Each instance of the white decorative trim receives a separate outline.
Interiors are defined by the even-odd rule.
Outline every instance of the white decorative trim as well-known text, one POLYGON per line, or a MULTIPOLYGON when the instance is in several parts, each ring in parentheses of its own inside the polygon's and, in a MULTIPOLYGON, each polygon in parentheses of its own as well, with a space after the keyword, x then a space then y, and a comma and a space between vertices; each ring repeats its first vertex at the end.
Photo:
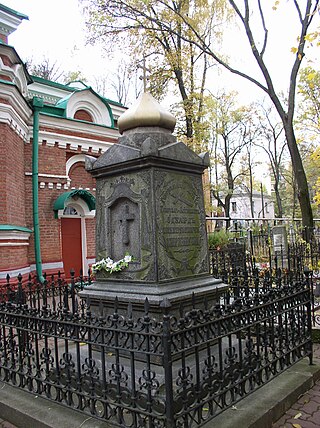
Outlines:
POLYGON ((13 107, 7 104, 4 104, 0 103, 0 122, 3 123, 7 124, 11 129, 13 129, 16 134, 20 136, 21 139, 25 142, 27 142, 28 136, 28 128, 27 124, 23 122, 19 116, 17 114, 13 107))
MULTIPOLYGON (((55 145, 55 141, 51 140, 47 141, 46 142, 46 146, 49 147, 54 147, 55 145)), ((42 144, 42 142, 39 142, 39 144, 42 144)))
MULTIPOLYGON (((43 271, 51 269, 63 269, 63 262, 61 261, 59 262, 52 262, 42 263, 42 269, 43 271)), ((30 267, 31 270, 34 271, 36 270, 36 266, 35 264, 31 264, 30 267)))
MULTIPOLYGON (((34 264, 30 264, 32 265, 23 268, 11 269, 13 270, 0 271, 0 280, 2 279, 6 279, 7 274, 9 274, 10 278, 14 278, 15 279, 19 274, 24 275, 31 273, 36 271, 36 265, 34 264)), ((42 266, 43 271, 51 269, 63 269, 63 262, 61 261, 59 262, 53 262, 43 263, 42 266)))
MULTIPOLYGON (((91 149, 93 153, 105 152, 110 147, 117 141, 120 135, 118 130, 97 125, 90 123, 86 123, 78 122, 73 120, 53 117, 40 114, 40 127, 50 127, 55 129, 58 131, 45 131, 40 128, 39 135, 39 144, 42 144, 42 141, 47 141, 48 145, 58 144, 58 147, 64 149, 70 144, 72 150, 78 150, 79 145, 83 151, 87 152, 91 149), (69 131, 73 134, 72 135, 60 134, 60 130, 69 131), (77 136, 80 133, 84 133, 91 136, 88 138, 77 136), (100 139, 95 139, 98 137, 105 139, 110 139, 113 141, 104 141, 100 139)), ((32 125, 29 131, 28 141, 30 142, 32 135, 32 125)))
POLYGON ((28 130, 28 124, 32 122, 32 110, 29 105, 18 90, 17 86, 11 84, 1 83, 0 86, 0 97, 8 101, 8 104, 1 105, 1 117, 4 111, 10 112, 10 117, 19 124, 19 127, 23 128, 23 133, 27 134, 28 130))
POLYGON ((75 113, 79 110, 82 109, 86 111, 90 114, 92 118, 94 123, 107 126, 111 126, 112 122, 109 111, 106 105, 95 95, 89 90, 82 90, 84 91, 75 92, 71 95, 67 102, 66 114, 68 118, 74 118, 75 113))
MULTIPOLYGON (((53 178, 60 179, 68 179, 68 176, 66 175, 59 175, 49 174, 39 173, 38 176, 41 177, 53 178)), ((28 176, 32 176, 32 173, 30 172, 25 172, 25 175, 28 176)))
POLYGON ((10 270, 3 271, 1 272, 0 270, 0 280, 2 279, 6 279, 6 277, 9 273, 10 278, 11 278, 15 279, 19 274, 23 275, 31 273, 31 271, 30 266, 27 266, 27 267, 10 270))
POLYGON ((24 18, 15 14, 9 13, 5 10, 1 10, 0 12, 1 22, 1 29, 6 32, 4 33, 8 35, 9 35, 15 31, 21 23, 21 22, 24 18))
POLYGON ((81 236, 82 256, 82 269, 85 274, 88 270, 87 255, 87 245, 86 230, 86 226, 85 219, 83 216, 81 219, 81 236))
POLYGON ((77 154, 79 155, 75 155, 69 158, 66 163, 66 173, 67 177, 69 177, 69 173, 72 166, 77 163, 82 162, 83 162, 84 164, 86 155, 82 154, 77 154))
POLYGON ((0 242, 0 247, 18 246, 29 246, 29 243, 23 242, 0 242))
MULTIPOLYGON (((78 217, 91 218, 94 218, 95 216, 96 211, 94 210, 90 211, 87 204, 82 198, 78 197, 76 200, 72 198, 70 198, 66 200, 64 208, 71 205, 75 208, 79 215, 78 217)), ((66 217, 68 217, 63 214, 64 209, 60 210, 58 210, 58 218, 66 217)), ((72 217, 76 217, 78 216, 70 216, 72 217)))
MULTIPOLYGON (((40 189, 44 189, 47 188, 51 190, 53 189, 62 190, 60 189, 69 190, 81 190, 84 188, 82 187, 70 187, 70 185, 68 184, 56 183, 48 182, 50 183, 43 182, 39 182, 39 187, 40 189)), ((85 190, 90 191, 96 191, 96 188, 85 188, 85 190)))
MULTIPOLYGON (((14 230, 1 230, 0 233, 0 240, 28 240, 30 236, 31 232, 27 232, 14 230)), ((18 243, 14 243, 12 244, 17 244, 21 245, 18 243)))

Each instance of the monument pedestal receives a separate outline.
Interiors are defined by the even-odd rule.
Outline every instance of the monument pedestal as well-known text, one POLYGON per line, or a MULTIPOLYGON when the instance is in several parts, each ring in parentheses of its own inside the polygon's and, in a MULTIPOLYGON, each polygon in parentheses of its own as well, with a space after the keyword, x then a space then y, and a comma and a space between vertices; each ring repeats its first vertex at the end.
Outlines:
POLYGON ((97 311, 101 301, 106 310, 113 312, 116 298, 118 300, 117 304, 120 311, 127 311, 128 304, 131 303, 134 312, 138 314, 144 313, 144 305, 147 297, 149 304, 149 312, 150 316, 159 317, 163 312, 160 304, 166 299, 170 300, 170 314, 178 316, 181 304, 184 310, 192 309, 194 303, 198 308, 207 305, 212 307, 219 299, 221 294, 226 290, 227 286, 220 279, 216 279, 209 275, 204 275, 199 277, 189 278, 158 284, 145 284, 119 281, 119 282, 114 281, 110 282, 106 281, 102 282, 97 281, 84 289, 81 293, 81 297, 90 298, 90 305, 93 311, 97 311))

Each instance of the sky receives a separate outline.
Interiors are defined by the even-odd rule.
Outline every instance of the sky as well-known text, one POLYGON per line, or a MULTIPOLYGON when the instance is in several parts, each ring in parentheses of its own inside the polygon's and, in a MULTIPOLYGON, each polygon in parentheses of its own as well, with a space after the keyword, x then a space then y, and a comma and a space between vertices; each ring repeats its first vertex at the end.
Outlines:
MULTIPOLYGON (((9 44, 14 46, 22 60, 32 59, 35 64, 40 63, 45 58, 49 59, 51 64, 56 63, 62 72, 79 71, 87 78, 87 83, 95 88, 96 79, 105 78, 112 75, 116 70, 116 56, 110 59, 106 56, 101 46, 86 45, 86 32, 84 18, 77 0, 0 0, 5 5, 28 16, 29 20, 24 20, 18 28, 9 38, 9 44)), ((296 28, 294 24, 297 15, 290 14, 287 1, 281 2, 277 11, 272 10, 273 0, 269 0, 267 14, 268 24, 270 28, 269 36, 271 49, 266 50, 265 59, 272 73, 274 83, 277 89, 286 91, 289 81, 289 72, 295 56, 289 51, 296 43, 296 28)), ((210 80, 210 89, 214 94, 218 89, 225 88, 238 91, 240 104, 247 104, 257 99, 262 100, 265 96, 263 92, 247 81, 228 72, 224 72, 214 74, 210 80)), ((233 64, 256 77, 261 78, 259 70, 248 52, 245 37, 234 27, 224 29, 228 33, 224 47, 226 51, 235 62, 233 64)), ((311 65, 319 69, 319 56, 320 48, 315 52, 307 49, 303 66, 308 65, 308 61, 312 60, 311 65)), ((166 109, 172 102, 170 96, 161 103, 166 109)), ((104 95, 112 99, 116 99, 115 94, 109 93, 104 95)))
POLYGON ((113 62, 104 57, 104 53, 100 47, 86 46, 86 35, 84 19, 77 0, 0 0, 5 5, 28 16, 30 20, 23 20, 17 30, 9 36, 9 44, 15 47, 17 52, 23 61, 32 58, 34 63, 39 63, 44 58, 50 58, 50 64, 56 63, 59 66, 61 71, 76 71, 80 70, 89 80, 94 80, 95 77, 106 75, 114 69, 113 62))
MULTIPOLYGON (((88 84, 94 86, 95 80, 109 75, 116 71, 116 57, 110 59, 106 55, 101 46, 86 45, 86 32, 84 18, 77 0, 0 0, 5 5, 25 14, 29 17, 28 21, 24 20, 17 30, 9 38, 9 43, 15 47, 22 60, 33 59, 33 63, 40 63, 43 58, 49 58, 51 64, 56 62, 62 72, 79 71, 87 78, 88 84)), ((265 58, 274 78, 274 82, 277 88, 285 91, 289 82, 288 63, 294 62, 294 56, 289 49, 296 44, 296 25, 288 25, 296 20, 296 15, 289 12, 294 10, 287 7, 287 2, 282 2, 276 11, 272 10, 273 0, 268 0, 267 23, 270 28, 269 35, 271 49, 267 50, 265 58)), ((232 27, 224 29, 227 35, 224 47, 225 51, 235 60, 234 64, 244 70, 260 78, 260 72, 246 49, 247 43, 242 33, 232 23, 232 27)), ((265 95, 252 84, 226 71, 213 76, 210 90, 214 92, 217 88, 225 87, 229 89, 236 89, 240 94, 241 100, 245 103, 258 97, 261 98, 265 95)), ((309 51, 306 51, 308 57, 313 58, 312 66, 318 63, 317 55, 309 55, 309 51)), ((304 66, 308 62, 304 60, 304 66)))

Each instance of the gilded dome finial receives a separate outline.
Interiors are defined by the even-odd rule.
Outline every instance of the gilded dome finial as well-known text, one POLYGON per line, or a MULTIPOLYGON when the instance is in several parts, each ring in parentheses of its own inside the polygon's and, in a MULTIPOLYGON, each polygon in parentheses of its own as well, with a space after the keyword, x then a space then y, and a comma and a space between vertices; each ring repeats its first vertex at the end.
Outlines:
POLYGON ((139 127, 158 127, 170 130, 171 132, 175 129, 176 120, 174 116, 163 108, 149 93, 142 93, 138 99, 136 104, 131 107, 118 118, 118 126, 120 134, 128 130, 139 127))

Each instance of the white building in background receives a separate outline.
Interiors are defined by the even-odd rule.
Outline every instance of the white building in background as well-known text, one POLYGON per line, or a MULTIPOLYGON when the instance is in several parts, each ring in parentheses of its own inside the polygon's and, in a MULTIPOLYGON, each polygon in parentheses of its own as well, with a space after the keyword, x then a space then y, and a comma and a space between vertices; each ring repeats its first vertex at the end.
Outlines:
MULTIPOLYGON (((250 201, 250 193, 239 189, 237 189, 230 199, 230 210, 229 217, 226 217, 224 212, 220 213, 220 215, 208 218, 209 231, 219 230, 225 227, 226 221, 230 219, 230 226, 232 229, 236 227, 243 228, 249 227, 253 220, 258 224, 260 224, 259 220, 265 219, 270 220, 275 220, 274 203, 270 195, 256 191, 253 192, 253 214, 252 216, 250 201)), ((213 200, 213 204, 217 207, 217 200, 213 200)))
POLYGON ((232 196, 230 203, 230 218, 233 220, 237 219, 241 220, 260 219, 272 219, 275 217, 274 208, 274 203, 271 196, 266 194, 262 195, 259 191, 254 191, 253 194, 253 216, 252 216, 250 200, 250 192, 235 192, 232 196))

